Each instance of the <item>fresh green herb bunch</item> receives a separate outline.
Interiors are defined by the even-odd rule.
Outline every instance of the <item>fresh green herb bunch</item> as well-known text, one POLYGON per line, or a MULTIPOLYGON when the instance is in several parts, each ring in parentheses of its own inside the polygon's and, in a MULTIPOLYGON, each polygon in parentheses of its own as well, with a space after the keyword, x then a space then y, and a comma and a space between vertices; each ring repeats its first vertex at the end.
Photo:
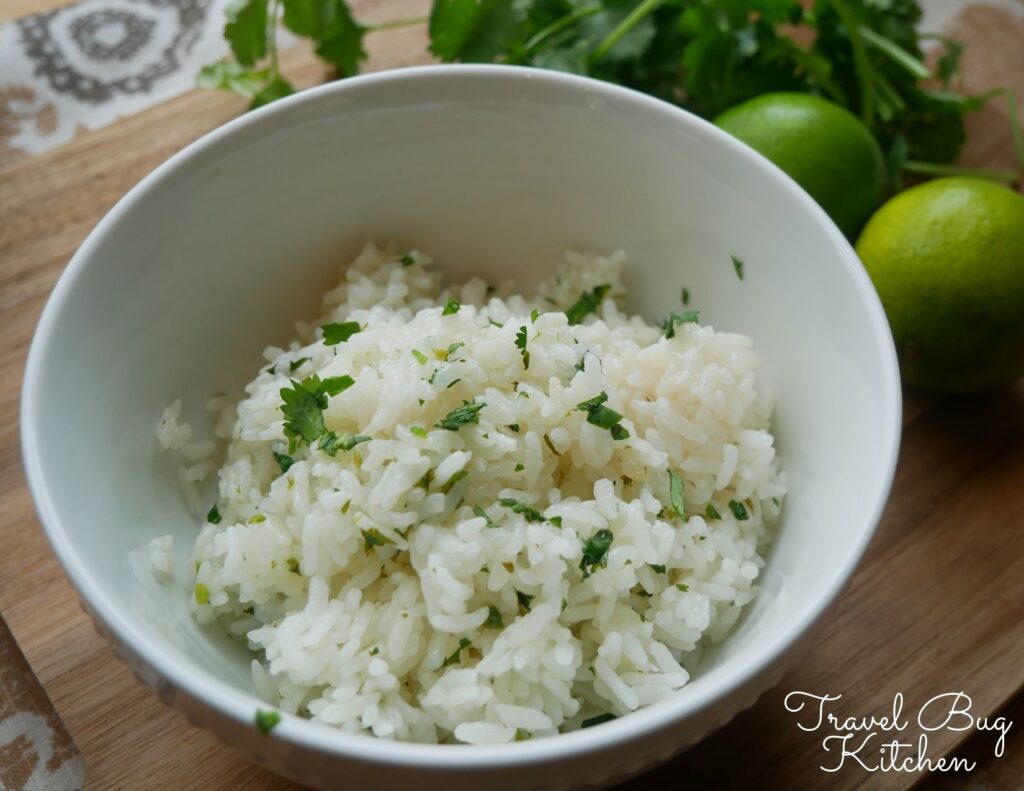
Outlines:
POLYGON ((979 108, 990 95, 969 98, 949 90, 959 68, 960 44, 938 35, 945 49, 934 74, 922 61, 921 36, 916 29, 922 14, 917 0, 818 0, 807 7, 796 0, 486 0, 435 0, 430 20, 431 50, 444 61, 492 61, 536 66, 582 74, 625 85, 678 104, 708 118, 732 106, 770 91, 801 91, 820 94, 861 117, 887 153, 894 176, 912 159, 912 170, 926 171, 928 165, 954 161, 964 140, 963 114, 979 108))
MULTIPOLYGON (((373 26, 356 22, 345 0, 235 0, 228 10, 225 34, 235 58, 205 67, 198 78, 201 87, 227 89, 251 98, 254 108, 293 91, 279 70, 275 40, 278 19, 291 31, 313 41, 317 55, 335 67, 341 77, 355 73, 366 56, 362 39, 373 31, 429 22, 430 51, 443 62, 489 62, 526 65, 583 74, 638 89, 709 117, 753 97, 773 91, 801 91, 822 95, 855 113, 871 128, 887 155, 894 178, 906 171, 931 174, 948 172, 964 141, 963 116, 997 94, 1005 94, 1017 119, 1010 94, 1001 88, 980 96, 965 96, 953 90, 962 47, 947 37, 917 33, 921 12, 918 0, 815 0, 811 5, 792 0, 434 0, 429 19, 402 19, 373 26), (934 72, 923 63, 921 44, 926 37, 939 40, 943 49, 934 72)), ((1016 126, 1013 134, 1024 169, 1024 137, 1016 126)), ((593 311, 604 294, 596 294, 579 312, 593 311)), ((1003 180, 1018 178, 1020 173, 1008 173, 1003 180)))

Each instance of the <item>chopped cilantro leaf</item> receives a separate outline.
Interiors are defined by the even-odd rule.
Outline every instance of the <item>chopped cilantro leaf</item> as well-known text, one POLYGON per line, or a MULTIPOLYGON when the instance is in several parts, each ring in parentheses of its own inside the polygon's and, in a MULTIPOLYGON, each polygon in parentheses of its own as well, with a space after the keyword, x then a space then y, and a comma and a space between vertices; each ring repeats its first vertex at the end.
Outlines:
POLYGON ((422 365, 427 364, 428 360, 427 356, 417 349, 413 349, 411 353, 418 362, 422 365))
POLYGON ((707 505, 705 513, 707 518, 712 519, 720 520, 722 517, 713 504, 709 502, 707 505))
POLYGON ((609 284, 602 284, 589 291, 584 291, 579 298, 565 313, 571 326, 579 324, 589 315, 596 312, 610 288, 609 284))
POLYGON ((289 362, 289 372, 293 373, 306 362, 309 360, 309 357, 302 357, 289 362))
POLYGON ((344 376, 330 377, 323 380, 320 385, 321 391, 328 396, 335 396, 354 385, 355 381, 351 376, 343 375, 344 376))
POLYGON ((531 602, 536 597, 516 590, 516 595, 519 606, 528 612, 531 610, 531 602))
POLYGON ((380 651, 379 646, 374 646, 369 652, 370 656, 375 656, 379 654, 380 651))
POLYGON ((488 616, 483 625, 486 628, 498 629, 503 628, 504 624, 503 618, 500 611, 496 608, 490 605, 488 616))
POLYGON ((492 325, 498 328, 503 328, 504 324, 496 321, 494 319, 490 319, 489 322, 492 325))
POLYGON ((484 509, 479 506, 475 506, 471 509, 474 515, 485 520, 487 528, 497 528, 499 525, 492 520, 484 509))
POLYGON ((583 720, 581 724, 581 728, 587 728, 595 726, 617 719, 617 716, 611 713, 606 713, 599 715, 583 720))
POLYGON ((662 328, 664 332, 664 337, 670 339, 674 337, 676 327, 688 323, 698 323, 699 311, 692 310, 678 314, 673 312, 669 317, 662 322, 662 328))
POLYGON ((461 307, 460 303, 454 299, 448 299, 444 305, 442 311, 442 316, 452 315, 458 312, 461 307))
POLYGON ((615 411, 603 405, 608 399, 607 393, 601 392, 598 396, 578 404, 576 409, 587 413, 587 422, 611 432, 613 439, 620 440, 628 438, 630 433, 619 423, 623 416, 615 411))
POLYGON ((668 471, 669 480, 670 498, 672 507, 680 519, 685 519, 684 480, 673 471, 668 471))
POLYGON ((297 558, 293 557, 286 558, 286 563, 290 572, 296 574, 300 574, 300 562, 297 558))
POLYGON ((371 438, 365 435, 353 435, 344 431, 339 433, 331 432, 327 432, 321 437, 318 448, 328 455, 334 457, 339 450, 348 451, 361 443, 369 441, 371 438))
POLYGON ((222 521, 222 517, 217 506, 216 502, 210 509, 206 518, 207 522, 211 524, 218 524, 222 521))
POLYGON ((739 259, 735 256, 731 256, 732 261, 735 273, 741 282, 744 278, 744 263, 739 259))
POLYGON ((544 515, 539 511, 530 507, 524 502, 511 498, 500 498, 498 502, 500 506, 510 509, 514 513, 523 515, 526 520, 530 522, 541 522, 545 521, 544 515))
POLYGON ((461 378, 460 379, 456 379, 452 381, 447 385, 446 385, 445 389, 450 389, 462 381, 461 378))
POLYGON ((750 518, 747 510, 743 503, 735 500, 730 500, 728 504, 730 510, 738 521, 744 521, 750 518))
POLYGON ((280 467, 282 474, 287 472, 294 463, 294 459, 291 456, 277 452, 272 449, 271 452, 273 457, 280 467))
POLYGON ((279 724, 281 717, 277 711, 266 711, 258 709, 255 714, 255 723, 259 730, 264 734, 268 734, 279 724))
POLYGON ((280 392, 283 402, 281 410, 285 417, 284 433, 297 444, 299 440, 311 443, 325 432, 322 410, 327 404, 326 398, 320 394, 320 383, 318 377, 314 376, 302 383, 292 380, 292 388, 282 388, 280 392))
POLYGON ((687 592, 689 591, 689 587, 687 584, 683 583, 679 583, 675 585, 677 589, 683 592, 687 592))
POLYGON ((367 552, 374 546, 383 546, 387 544, 395 544, 392 539, 384 535, 376 528, 371 528, 361 531, 364 541, 364 547, 367 552))
POLYGON ((464 637, 459 640, 458 646, 453 653, 444 660, 442 667, 447 667, 461 662, 461 654, 463 650, 471 645, 471 641, 467 638, 464 637))
POLYGON ((662 564, 649 564, 650 566, 655 572, 663 574, 666 573, 666 565, 662 564))
POLYGON ((205 605, 209 603, 209 591, 207 586, 201 582, 196 582, 194 588, 194 594, 195 600, 198 605, 205 605))
POLYGON ((530 357, 530 353, 526 350, 528 334, 527 328, 525 325, 520 327, 516 335, 515 342, 516 347, 520 349, 520 353, 523 360, 525 369, 529 369, 530 357))
POLYGON ((483 402, 472 402, 464 401, 463 405, 451 411, 441 420, 434 424, 436 428, 452 431, 458 431, 462 426, 473 423, 474 424, 479 422, 479 413, 487 404, 483 402))
POLYGON ((459 349, 465 346, 465 343, 461 342, 456 342, 449 345, 446 351, 445 360, 449 359, 452 354, 459 349))
POLYGON ((331 323, 323 325, 323 330, 324 344, 330 346, 337 345, 346 341, 353 335, 360 332, 361 328, 358 322, 349 321, 340 323, 331 323))
POLYGON ((579 567, 583 573, 583 579, 587 579, 596 567, 604 568, 607 564, 607 555, 613 540, 613 533, 607 529, 601 529, 583 543, 583 553, 579 567))
POLYGON ((407 254, 398 259, 403 267, 407 267, 411 266, 415 264, 415 260, 411 255, 407 254))
POLYGON ((422 438, 426 438, 428 434, 427 430, 419 426, 411 426, 409 429, 410 433, 411 433, 422 438))
POLYGON ((510 424, 506 427, 508 428, 515 433, 519 433, 520 431, 520 424, 516 423, 512 424, 510 424))
POLYGON ((548 522, 556 527, 561 528, 562 524, 562 516, 555 516, 547 519, 548 522))
POLYGON ((537 319, 538 319, 540 315, 540 311, 537 309, 532 309, 530 317, 531 323, 535 323, 537 319))
POLYGON ((514 467, 514 472, 519 472, 525 469, 525 465, 521 462, 517 462, 514 467))
POLYGON ((690 293, 687 288, 683 287, 681 293, 681 301, 684 306, 688 306, 690 301, 690 293))

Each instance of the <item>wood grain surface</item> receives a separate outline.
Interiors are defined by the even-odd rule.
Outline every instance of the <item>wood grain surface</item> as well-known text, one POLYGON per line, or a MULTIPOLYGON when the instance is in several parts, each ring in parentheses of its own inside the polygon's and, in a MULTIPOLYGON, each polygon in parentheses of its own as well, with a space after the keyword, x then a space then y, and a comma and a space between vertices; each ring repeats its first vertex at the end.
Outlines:
MULTIPOLYGON (((970 787, 996 791, 1024 788, 1024 507, 1024 381, 1013 388, 979 397, 939 399, 906 394, 903 447, 892 497, 864 562, 800 663, 749 711, 674 762, 622 787, 631 790, 666 788, 905 789, 918 784, 940 789, 963 788, 969 779, 916 773, 869 773, 850 764, 834 775, 818 768, 835 760, 821 748, 822 733, 802 732, 782 701, 791 689, 844 695, 834 708, 842 716, 891 712, 893 696, 902 692, 911 711, 936 694, 963 690, 972 697, 974 715, 1016 718, 1002 758, 993 757, 994 735, 942 731, 929 734, 929 756, 958 755, 978 761, 970 787)), ((147 172, 187 143, 242 111, 242 100, 216 94, 190 93, 42 156, 20 160, 0 173, 0 362, 7 373, 0 382, 0 519, 6 540, 0 558, 0 610, 85 758, 89 789, 289 789, 298 787, 264 772, 160 704, 111 653, 82 612, 42 534, 25 485, 18 443, 18 401, 25 358, 35 323, 54 282, 80 242, 107 209, 147 172)), ((1023 51, 1004 19, 975 16, 967 21, 969 87, 1013 82, 1024 99, 1024 69, 1012 70, 1023 51), (1004 58, 985 45, 1008 40, 1019 46, 1004 58)), ((1003 168, 1012 154, 1003 111, 995 108, 973 120, 966 159, 1003 168)), ((421 62, 425 31, 416 28, 371 36, 372 69, 421 62)), ((324 79, 325 73, 301 47, 285 54, 284 68, 302 86, 324 79)), ((422 0, 356 3, 366 19, 394 18, 422 11, 422 0)), ((899 739, 916 744, 918 735, 911 727, 899 739)))

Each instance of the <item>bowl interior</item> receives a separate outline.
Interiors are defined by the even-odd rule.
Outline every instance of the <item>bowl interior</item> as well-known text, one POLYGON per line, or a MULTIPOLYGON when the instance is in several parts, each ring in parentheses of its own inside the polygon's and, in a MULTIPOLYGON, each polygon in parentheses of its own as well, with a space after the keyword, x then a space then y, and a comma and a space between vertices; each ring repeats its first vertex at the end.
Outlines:
POLYGON ((213 393, 238 389, 257 371, 264 346, 288 341, 293 321, 315 317, 320 296, 365 240, 389 241, 430 252, 451 279, 476 274, 495 281, 513 278, 527 289, 549 272, 566 248, 629 252, 630 307, 653 321, 679 308, 683 286, 706 324, 751 335, 763 364, 762 384, 776 395, 776 438, 791 492, 762 583, 765 592, 732 635, 712 653, 679 701, 778 652, 831 596, 870 534, 891 477, 900 407, 891 341, 878 302, 847 243, 808 197, 765 161, 710 126, 659 103, 598 83, 510 68, 420 69, 355 80, 296 98, 223 128, 165 166, 120 204, 84 246, 62 281, 43 319, 28 375, 25 396, 26 461, 49 533, 75 582, 100 614, 118 612, 143 650, 172 659, 190 674, 212 675, 243 691, 251 689, 246 651, 189 618, 181 588, 140 588, 128 565, 128 552, 156 536, 172 532, 179 556, 186 556, 199 526, 176 488, 176 461, 157 452, 153 428, 163 406, 180 396, 200 437, 211 427, 202 406, 213 393), (744 278, 734 272, 732 255, 744 262, 744 278))

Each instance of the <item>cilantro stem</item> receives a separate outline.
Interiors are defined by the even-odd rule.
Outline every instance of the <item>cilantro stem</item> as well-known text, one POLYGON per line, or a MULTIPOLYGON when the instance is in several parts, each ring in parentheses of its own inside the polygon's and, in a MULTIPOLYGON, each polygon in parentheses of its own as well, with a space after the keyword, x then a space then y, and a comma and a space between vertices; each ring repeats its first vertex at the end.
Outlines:
POLYGON ((902 67, 910 74, 920 80, 928 79, 933 75, 924 63, 890 40, 865 26, 861 26, 858 31, 863 40, 890 58, 893 62, 902 67))
POLYGON ((1013 145, 1017 156, 1019 166, 1022 174, 1024 174, 1024 132, 1022 130, 1017 103, 1015 95, 1009 87, 1004 87, 998 90, 1005 96, 1009 113, 1009 121, 1013 145))
POLYGON ((627 34, 645 17, 654 11, 665 0, 642 0, 600 43, 591 55, 590 62, 594 63, 600 60, 627 34))
POLYGON ((269 82, 273 82, 279 75, 279 69, 276 36, 278 21, 278 10, 279 0, 272 0, 268 23, 268 48, 269 52, 271 73, 269 82))
POLYGON ((868 126, 872 126, 875 114, 875 103, 873 70, 856 20, 845 0, 827 0, 834 10, 848 33, 853 54, 855 70, 857 74, 861 98, 861 118, 868 126))
POLYGON ((934 176, 960 176, 973 177, 1007 183, 1017 181, 1021 176, 1020 172, 1014 171, 985 169, 952 165, 923 162, 911 160, 904 163, 902 168, 907 172, 921 175, 934 176))
POLYGON ((875 81, 874 88, 877 101, 878 115, 884 121, 888 122, 897 113, 903 112, 906 108, 904 100, 889 81, 881 74, 877 72, 873 74, 875 81))
POLYGON ((524 44, 523 51, 528 52, 552 36, 585 18, 600 12, 603 7, 599 4, 594 4, 579 9, 558 19, 540 30, 524 44))
POLYGON ((430 19, 426 16, 419 16, 386 21, 379 23, 372 24, 364 23, 362 26, 366 32, 371 32, 384 31, 427 24, 430 19))

